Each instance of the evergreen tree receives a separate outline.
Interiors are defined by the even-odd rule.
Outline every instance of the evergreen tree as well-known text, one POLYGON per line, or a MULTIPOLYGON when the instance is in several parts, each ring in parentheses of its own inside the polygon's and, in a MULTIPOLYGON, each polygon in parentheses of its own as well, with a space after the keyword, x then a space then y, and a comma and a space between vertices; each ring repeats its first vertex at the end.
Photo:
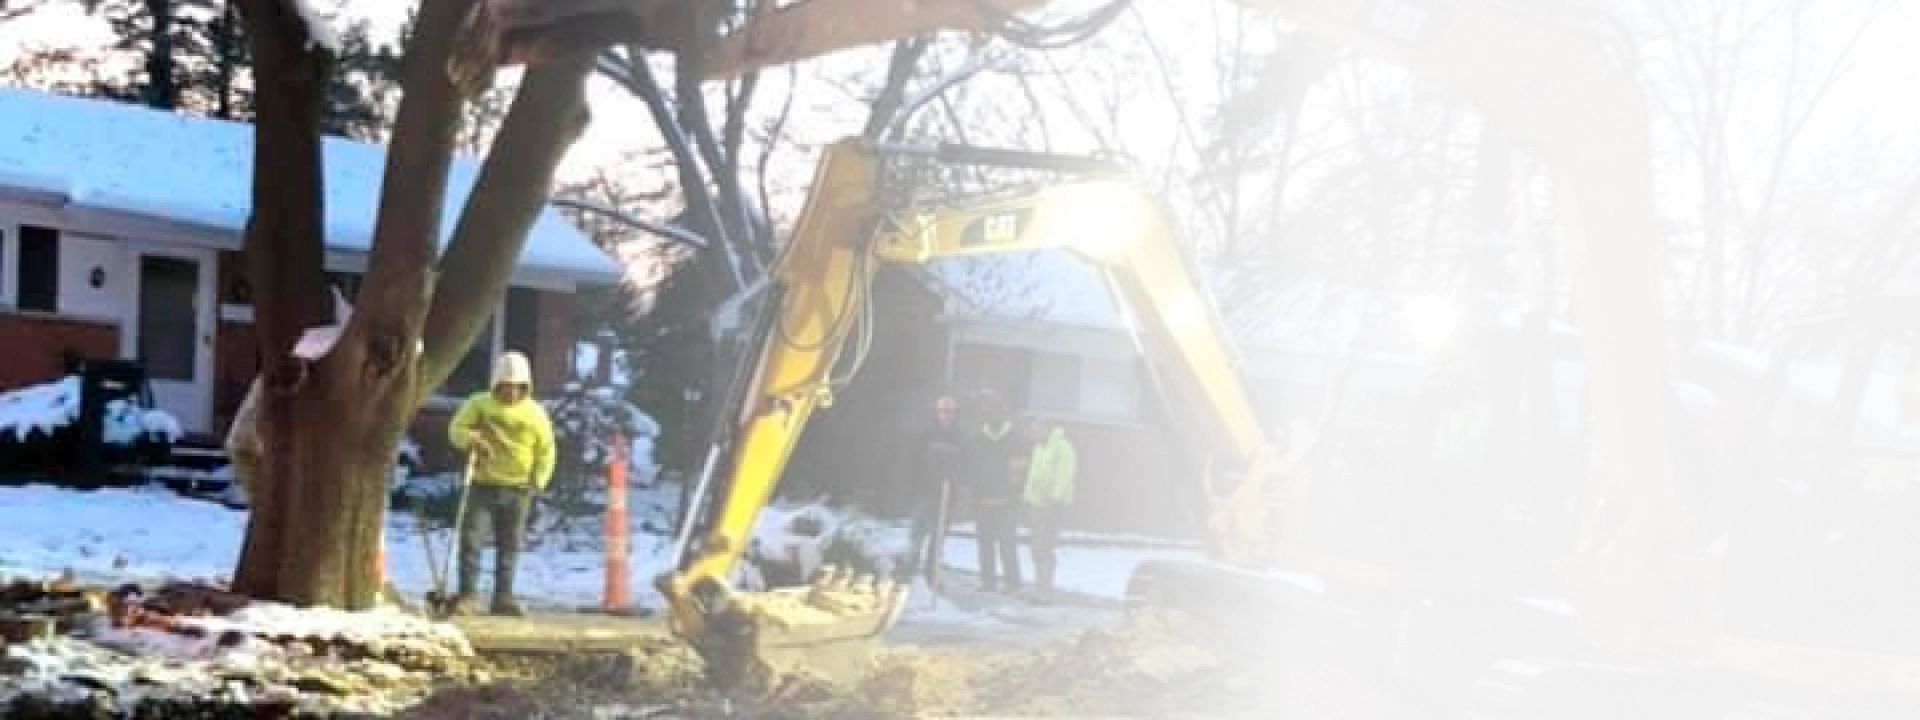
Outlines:
MULTIPOLYGON (((230 0, 82 0, 87 9, 105 19, 116 38, 110 49, 142 58, 133 72, 123 78, 104 78, 95 82, 91 95, 231 120, 251 121, 254 107, 253 63, 230 0)), ((373 141, 384 140, 390 129, 399 83, 400 44, 376 42, 366 20, 342 24, 339 60, 326 90, 323 129, 329 134, 373 141)))

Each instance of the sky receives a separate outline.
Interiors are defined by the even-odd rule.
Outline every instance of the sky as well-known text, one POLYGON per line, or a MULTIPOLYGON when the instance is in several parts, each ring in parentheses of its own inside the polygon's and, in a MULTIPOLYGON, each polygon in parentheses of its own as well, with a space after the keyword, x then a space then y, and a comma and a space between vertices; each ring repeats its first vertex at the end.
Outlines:
MULTIPOLYGON (((771 112, 783 101, 790 76, 796 77, 802 90, 794 109, 795 116, 811 119, 812 128, 788 128, 798 133, 804 143, 816 143, 858 132, 863 118, 858 109, 845 106, 846 94, 819 79, 854 75, 883 63, 886 56, 881 48, 849 51, 811 63, 796 76, 783 71, 763 74, 757 103, 771 112)), ((587 132, 570 153, 561 169, 562 177, 578 177, 625 150, 658 147, 661 143, 643 104, 605 80, 595 78, 590 87, 590 105, 595 117, 587 132)), ((103 22, 85 15, 74 3, 58 2, 26 19, 0 25, 0 55, 10 54, 23 45, 41 44, 93 46, 112 39, 103 22)), ((394 0, 318 0, 324 12, 338 12, 374 22, 376 36, 396 31, 413 3, 394 0), (339 10, 328 11, 330 3, 339 10)), ((803 175, 795 180, 801 183, 811 163, 810 150, 783 152, 775 161, 789 163, 803 175)), ((1156 125, 1173 122, 1170 112, 1156 125)), ((1136 123, 1143 113, 1134 111, 1136 123)))
MULTIPOLYGON (((1888 89, 1910 87, 1920 71, 1907 30, 1920 23, 1920 4, 1894 0, 1878 5, 1880 14, 1860 41, 1851 71, 1821 103, 1811 131, 1826 138, 1846 138, 1850 132, 1870 132, 1893 143, 1905 140, 1920 115, 1918 104, 1888 89)), ((1128 103, 1120 120, 1123 144, 1150 155, 1181 144, 1177 134, 1181 113, 1205 108, 1204 86, 1217 84, 1211 64, 1213 33, 1230 14, 1231 3, 1188 0, 1142 0, 1137 13, 1121 21, 1151 28, 1163 51, 1179 59, 1170 66, 1177 77, 1126 77, 1138 86, 1131 91, 1145 95, 1170 84, 1191 89, 1185 105, 1158 101, 1128 103)), ((844 53, 807 64, 793 75, 779 70, 765 74, 759 104, 768 113, 782 101, 788 77, 797 77, 801 90, 794 108, 801 145, 777 150, 774 161, 794 191, 805 183, 812 167, 812 145, 859 131, 864 104, 822 79, 869 73, 885 59, 884 49, 867 49, 844 53)), ((590 92, 594 121, 561 167, 562 178, 575 178, 629 150, 655 148, 662 145, 642 104, 604 80, 594 80, 590 92)), ((27 38, 88 45, 108 38, 103 23, 83 16, 73 3, 58 2, 53 9, 27 20, 0 25, 0 54, 27 38)), ((1114 61, 1098 54, 1075 65, 1072 52, 1051 54, 1048 61, 1067 64, 1065 78, 1043 80, 1040 88, 1053 103, 1090 83, 1112 82, 1114 61)), ((396 29, 412 3, 398 0, 343 0, 344 13, 373 20, 378 28, 396 29)), ((1847 33, 1872 0, 1847 0, 1820 6, 1828 35, 1847 33)), ((1088 139, 1066 131, 1074 122, 1044 123, 1064 138, 1059 149, 1091 149, 1088 139)), ((1666 203, 1682 209, 1697 204, 1684 182, 1665 185, 1666 203)), ((990 134, 997 130, 1004 140, 1023 141, 1028 126, 1008 121, 1003 127, 975 129, 990 134)), ((1764 141, 1768 117, 1755 113, 1756 132, 1764 141)), ((976 79, 976 87, 991 87, 994 77, 976 79)), ((1055 107, 1059 116, 1071 116, 1073 108, 1055 107)), ((1837 35, 1820 39, 1831 44, 1843 39, 1837 35)), ((667 178, 647 178, 664 184, 667 178)))

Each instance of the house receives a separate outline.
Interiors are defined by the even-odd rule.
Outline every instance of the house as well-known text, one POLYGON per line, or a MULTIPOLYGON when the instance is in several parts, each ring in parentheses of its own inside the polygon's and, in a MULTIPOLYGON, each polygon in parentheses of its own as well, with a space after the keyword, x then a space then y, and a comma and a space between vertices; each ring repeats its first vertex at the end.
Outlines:
MULTIPOLYGON (((127 104, 60 96, 16 89, 0 89, 0 287, 0 389, 58 378, 71 358, 126 358, 144 361, 157 405, 203 441, 222 434, 257 367, 249 294, 240 249, 249 206, 252 130, 248 125, 162 112, 127 104)), ((484 386, 492 355, 507 346, 530 352, 538 381, 554 388, 569 371, 575 291, 583 285, 617 282, 619 267, 583 234, 547 207, 534 225, 508 294, 469 356, 429 403, 423 422, 445 415, 457 397, 484 386)), ((327 269, 350 298, 367 260, 384 163, 381 146, 329 137, 324 144, 327 269)), ((445 210, 447 234, 478 174, 477 161, 459 157, 451 170, 445 210)), ((415 437, 431 449, 439 432, 415 432, 415 437)))
MULTIPOLYGON (((1156 387, 1099 268, 1065 251, 1034 251, 942 260, 928 266, 923 277, 945 297, 949 384, 962 392, 987 387, 1008 396, 1023 415, 1064 421, 1080 450, 1083 489, 1070 523, 1084 529, 1194 535, 1203 501, 1192 467, 1177 458, 1174 443, 1155 410, 1156 387)), ((1405 337, 1407 300, 1319 283, 1305 283, 1284 289, 1240 287, 1231 271, 1206 266, 1201 271, 1209 291, 1243 290, 1219 306, 1247 393, 1265 425, 1275 434, 1291 420, 1317 418, 1328 406, 1336 409, 1335 428, 1382 428, 1405 422, 1431 375, 1431 358, 1405 337), (1348 357, 1353 347, 1367 348, 1356 357, 1348 357)))
MULTIPOLYGON (((1197 532, 1198 486, 1183 484, 1188 472, 1163 428, 1156 428, 1154 386, 1098 268, 1063 251, 1035 251, 944 260, 929 265, 923 275, 948 299, 942 323, 947 331, 948 385, 963 394, 986 388, 1002 395, 1025 417, 1054 419, 1065 423, 1080 452, 1081 494, 1068 524, 1085 529, 1193 536, 1197 532)), ((1262 408, 1272 415, 1279 406, 1262 408)))

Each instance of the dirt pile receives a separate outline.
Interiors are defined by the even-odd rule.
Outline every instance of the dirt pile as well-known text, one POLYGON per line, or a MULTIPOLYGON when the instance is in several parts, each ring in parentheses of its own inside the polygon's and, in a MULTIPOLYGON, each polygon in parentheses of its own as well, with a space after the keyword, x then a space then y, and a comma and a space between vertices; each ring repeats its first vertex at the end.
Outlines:
POLYGON ((1393 694, 1346 663, 1325 655, 1312 656, 1298 652, 1296 646, 1222 642, 1219 630, 1188 616, 1139 617, 1115 626, 1094 629, 1033 649, 962 654, 938 649, 902 652, 882 661, 863 689, 865 698, 881 709, 922 717, 968 715, 1036 717, 1255 718, 1290 716, 1325 718, 1379 718, 1404 716, 1393 694))

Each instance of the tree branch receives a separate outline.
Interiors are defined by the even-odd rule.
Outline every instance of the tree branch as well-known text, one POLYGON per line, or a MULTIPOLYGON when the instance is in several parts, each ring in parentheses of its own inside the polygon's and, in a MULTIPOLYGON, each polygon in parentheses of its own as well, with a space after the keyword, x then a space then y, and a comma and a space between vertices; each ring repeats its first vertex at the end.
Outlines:
POLYGON ((39 10, 41 6, 45 4, 45 0, 27 0, 23 2, 11 2, 7 0, 0 0, 0 21, 11 20, 26 16, 39 10))
POLYGON ((786 129, 797 93, 798 67, 789 64, 787 89, 780 111, 776 116, 762 145, 757 164, 756 179, 756 191, 760 201, 760 211, 766 224, 766 231, 770 237, 774 234, 772 212, 773 212, 768 183, 768 173, 774 152, 779 142, 786 136, 786 129))
POLYGON ((712 181, 713 190, 718 196, 718 213, 726 231, 719 237, 734 250, 734 256, 743 261, 752 261, 752 274, 757 275, 762 271, 759 253, 755 247, 751 224, 746 217, 744 198, 738 176, 736 159, 727 154, 720 139, 716 134, 707 108, 700 63, 682 56, 676 66, 676 99, 682 127, 688 133, 706 164, 712 181))
POLYGON ((906 96, 907 87, 921 58, 930 44, 927 38, 923 36, 902 40, 895 43, 883 84, 869 108, 869 114, 861 136, 871 140, 879 140, 901 110, 906 96))
POLYGON ((471 344, 493 309, 491 301, 503 295, 528 233, 544 204, 558 166, 566 151, 583 132, 588 122, 584 81, 598 51, 583 51, 529 68, 485 162, 441 262, 441 277, 458 280, 437 284, 422 336, 425 344, 420 389, 434 388, 444 381, 471 344))
POLYGON ((331 305, 324 289, 324 198, 321 130, 325 85, 332 59, 321 47, 308 44, 308 31, 300 14, 282 0, 247 0, 238 7, 248 28, 257 77, 268 78, 257 91, 253 152, 255 168, 274 168, 274 172, 253 172, 251 183, 252 208, 244 240, 252 288, 275 291, 255 293, 259 346, 267 360, 262 367, 283 385, 292 381, 278 359, 288 358, 296 338, 308 327, 326 323, 331 317, 331 305))
POLYGON ((357 303, 360 307, 346 332, 368 340, 370 370, 386 373, 400 370, 411 351, 411 340, 419 337, 434 284, 431 269, 438 250, 448 173, 462 123, 464 98, 446 68, 462 18, 469 13, 473 0, 425 0, 403 66, 405 92, 398 108, 393 142, 389 150, 367 274, 357 303))
POLYGON ((680 179, 682 193, 688 212, 714 242, 710 249, 719 252, 728 273, 731 288, 736 290, 746 285, 742 264, 734 257, 733 246, 718 210, 713 204, 710 186, 702 169, 701 161, 664 92, 641 53, 628 51, 620 62, 622 72, 607 75, 630 92, 642 99, 667 145, 680 179))

